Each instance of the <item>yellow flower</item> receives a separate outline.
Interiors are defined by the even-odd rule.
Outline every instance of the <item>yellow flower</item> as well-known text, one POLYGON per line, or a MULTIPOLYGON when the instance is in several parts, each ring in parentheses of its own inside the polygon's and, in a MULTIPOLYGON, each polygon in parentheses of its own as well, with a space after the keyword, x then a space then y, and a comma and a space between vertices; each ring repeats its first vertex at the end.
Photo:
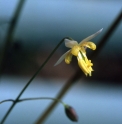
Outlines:
POLYGON ((86 76, 88 75, 91 76, 91 72, 93 71, 92 66, 93 66, 93 62, 92 64, 90 59, 89 61, 86 55, 86 48, 90 48, 90 49, 94 50, 96 49, 96 45, 92 42, 90 40, 97 36, 103 29, 100 30, 94 34, 84 39, 78 44, 78 42, 73 40, 67 39, 63 40, 65 41, 65 46, 69 48, 71 48, 71 49, 61 56, 57 62, 56 62, 55 66, 59 64, 65 59, 65 62, 68 64, 70 64, 73 55, 77 57, 78 63, 79 66, 86 76))

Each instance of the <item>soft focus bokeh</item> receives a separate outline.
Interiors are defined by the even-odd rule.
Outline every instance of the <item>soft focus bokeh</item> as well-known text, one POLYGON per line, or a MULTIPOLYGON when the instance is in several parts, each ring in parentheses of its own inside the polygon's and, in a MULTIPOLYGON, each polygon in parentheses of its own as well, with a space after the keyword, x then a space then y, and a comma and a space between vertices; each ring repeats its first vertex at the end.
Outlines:
MULTIPOLYGON (((5 67, 0 78, 0 101, 11 98, 15 99, 19 93, 35 72, 45 60, 58 43, 65 37, 68 36, 79 42, 83 39, 103 28, 103 31, 96 37, 92 41, 98 44, 100 40, 106 33, 118 15, 122 10, 122 1, 120 0, 72 0, 26 0, 20 13, 16 27, 15 27, 13 39, 6 55, 5 67)), ((95 70, 92 75, 92 77, 86 77, 84 76, 69 89, 62 99, 65 102, 75 108, 79 117, 78 124, 122 124, 122 117, 121 119, 122 112, 122 52, 121 48, 122 44, 122 23, 121 21, 107 41, 104 47, 92 62, 94 63, 93 69, 95 70)), ((78 67, 76 58, 74 57, 70 65, 67 65, 63 62, 59 65, 55 67, 53 66, 60 56, 68 50, 63 43, 54 54, 52 57, 24 93, 21 98, 36 97, 46 96, 55 97, 68 79, 72 76, 79 67, 78 67)), ((5 122, 5 124, 34 124, 47 107, 52 101, 48 100, 42 100, 40 101, 28 101, 17 104, 5 122)), ((19 0, 0 0, 0 56, 2 54, 8 29, 12 18, 19 2, 19 0)), ((74 124, 65 115, 63 106, 59 103, 56 107, 45 121, 44 124, 60 124, 64 123, 69 124, 74 124)), ((0 121, 11 105, 11 102, 0 104, 0 121)), ((91 53, 96 51, 88 50, 88 58, 90 57, 91 53)))

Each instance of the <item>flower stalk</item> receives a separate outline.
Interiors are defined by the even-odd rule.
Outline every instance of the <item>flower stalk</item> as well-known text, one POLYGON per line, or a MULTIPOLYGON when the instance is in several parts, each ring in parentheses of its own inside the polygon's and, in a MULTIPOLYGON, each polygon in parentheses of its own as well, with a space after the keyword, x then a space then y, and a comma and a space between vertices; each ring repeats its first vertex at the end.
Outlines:
POLYGON ((36 98, 27 98, 19 99, 18 101, 11 99, 4 100, 0 102, 0 104, 7 102, 11 102, 15 103, 27 101, 34 100, 52 100, 58 102, 62 104, 65 110, 65 112, 68 118, 72 121, 78 121, 78 118, 76 113, 74 109, 70 106, 66 104, 62 101, 59 99, 48 97, 38 97, 36 98))

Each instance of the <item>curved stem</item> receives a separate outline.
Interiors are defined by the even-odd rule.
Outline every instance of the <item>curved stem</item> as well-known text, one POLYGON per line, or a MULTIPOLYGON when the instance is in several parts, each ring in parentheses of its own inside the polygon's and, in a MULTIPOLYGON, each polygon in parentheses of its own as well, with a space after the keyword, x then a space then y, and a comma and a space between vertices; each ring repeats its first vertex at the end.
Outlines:
POLYGON ((44 62, 39 68, 36 72, 28 82, 19 94, 16 99, 14 103, 13 101, 13 103, 5 115, 1 122, 1 124, 3 124, 6 119, 11 111, 14 107, 16 103, 19 99, 23 93, 33 80, 38 74, 48 61, 52 56, 59 46, 63 43, 64 39, 67 39, 65 38, 70 39, 72 39, 70 37, 66 37, 62 39, 54 49, 44 62))
POLYGON ((26 98, 18 100, 18 102, 20 102, 32 100, 51 100, 59 102, 64 106, 66 106, 66 104, 62 101, 59 99, 54 98, 50 97, 38 97, 36 98, 26 98))
POLYGON ((0 102, 0 104, 4 103, 5 102, 17 102, 15 103, 22 102, 32 100, 51 100, 59 102, 65 107, 66 105, 64 102, 59 99, 54 98, 50 97, 38 97, 34 98, 27 98, 19 99, 18 101, 11 99, 4 100, 0 102))
POLYGON ((8 100, 4 100, 0 102, 0 104, 4 103, 5 102, 14 102, 16 100, 10 99, 6 99, 8 100))

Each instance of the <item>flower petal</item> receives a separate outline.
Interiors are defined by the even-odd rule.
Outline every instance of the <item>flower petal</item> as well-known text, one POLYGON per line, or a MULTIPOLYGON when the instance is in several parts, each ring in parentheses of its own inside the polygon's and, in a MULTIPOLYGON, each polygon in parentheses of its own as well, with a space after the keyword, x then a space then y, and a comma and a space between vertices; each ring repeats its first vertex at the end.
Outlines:
POLYGON ((93 34, 82 40, 79 44, 81 44, 83 42, 88 41, 92 39, 98 35, 98 34, 102 32, 103 28, 101 29, 97 32, 93 34))
POLYGON ((92 42, 84 42, 86 41, 82 42, 81 41, 80 46, 87 47, 93 50, 97 49, 96 48, 96 45, 92 42))
POLYGON ((64 42, 65 42, 65 46, 69 48, 71 48, 75 45, 78 45, 78 42, 73 40, 65 39, 64 42))
POLYGON ((65 62, 66 64, 70 64, 71 60, 72 62, 72 58, 71 49, 70 52, 67 53, 65 57, 65 62))
POLYGON ((62 62, 65 58, 65 57, 69 52, 71 50, 68 51, 61 56, 55 64, 54 66, 56 66, 62 62))

